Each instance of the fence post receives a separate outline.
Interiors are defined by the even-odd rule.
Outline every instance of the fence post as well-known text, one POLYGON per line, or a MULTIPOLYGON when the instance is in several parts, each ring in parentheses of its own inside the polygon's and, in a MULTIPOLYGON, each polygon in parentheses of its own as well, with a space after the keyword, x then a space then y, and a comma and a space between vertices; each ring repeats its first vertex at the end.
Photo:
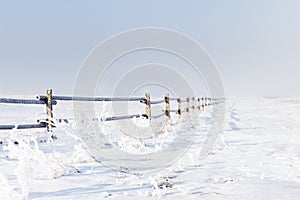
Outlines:
POLYGON ((178 108, 177 112, 179 120, 181 117, 181 99, 179 98, 177 98, 177 102, 178 108))
POLYGON ((190 102, 190 98, 189 97, 186 99, 187 103, 186 112, 188 113, 189 112, 190 102))
POLYGON ((169 95, 167 92, 165 95, 165 100, 166 108, 165 109, 166 121, 169 121, 170 119, 170 108, 169 99, 169 95))
POLYGON ((47 131, 49 132, 51 131, 53 120, 52 122, 53 117, 53 113, 52 100, 52 89, 48 89, 46 92, 46 100, 45 104, 46 103, 47 119, 46 118, 47 124, 47 131))
POLYGON ((191 102, 192 106, 192 109, 194 112, 195 108, 195 97, 192 97, 192 104, 191 102))
POLYGON ((147 119, 151 119, 151 114, 150 99, 150 94, 149 93, 145 93, 145 100, 146 100, 145 104, 146 104, 145 108, 145 112, 147 119))

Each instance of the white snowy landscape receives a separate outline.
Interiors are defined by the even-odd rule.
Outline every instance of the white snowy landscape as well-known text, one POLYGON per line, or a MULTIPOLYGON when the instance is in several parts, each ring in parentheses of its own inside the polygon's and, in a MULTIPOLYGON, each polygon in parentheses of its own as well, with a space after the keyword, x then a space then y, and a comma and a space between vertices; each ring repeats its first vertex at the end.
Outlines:
MULTIPOLYGON (((228 98, 226 102, 226 111, 223 131, 212 152, 204 159, 199 159, 199 154, 204 136, 210 126, 211 110, 208 109, 200 114, 201 124, 197 129, 195 141, 188 151, 173 164, 162 170, 146 173, 127 173, 106 167, 93 159, 76 136, 72 123, 60 123, 54 132, 58 139, 52 141, 47 136, 44 129, 36 130, 23 130, 1 131, 0 136, 2 143, 0 149, 0 199, 86 199, 211 199, 281 199, 300 199, 300 99, 294 98, 228 98), (43 138, 48 142, 40 142, 43 138)), ((41 116, 44 111, 40 106, 6 105, 1 103, 0 108, 1 125, 11 122, 29 122, 41 116)), ((63 117, 70 110, 58 105, 54 111, 57 117, 63 117)))
POLYGON ((0 200, 253 200, 300 200, 300 0, 277 1, 271 0, 259 0, 241 1, 235 0, 217 1, 201 0, 101 1, 97 0, 81 1, 1 1, 0 6, 0 200))

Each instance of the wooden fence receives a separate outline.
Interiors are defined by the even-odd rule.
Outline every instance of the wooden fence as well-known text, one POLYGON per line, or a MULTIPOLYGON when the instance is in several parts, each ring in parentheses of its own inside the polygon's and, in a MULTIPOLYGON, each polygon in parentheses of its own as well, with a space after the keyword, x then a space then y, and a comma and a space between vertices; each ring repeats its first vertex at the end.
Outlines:
MULTIPOLYGON (((47 117, 45 121, 37 120, 37 123, 30 124, 10 125, 0 125, 0 130, 21 129, 42 128, 46 128, 48 132, 52 131, 52 128, 55 128, 55 123, 64 122, 68 123, 70 119, 58 119, 54 123, 53 116, 53 106, 57 105, 58 101, 81 101, 86 102, 90 101, 97 102, 111 102, 115 101, 124 102, 134 102, 141 103, 145 105, 145 111, 143 115, 137 114, 121 116, 116 116, 108 117, 104 119, 99 120, 103 121, 124 120, 133 118, 144 117, 148 119, 154 119, 159 118, 165 116, 166 120, 170 120, 170 113, 176 113, 180 119, 183 113, 188 113, 192 110, 202 112, 206 107, 219 104, 225 100, 225 98, 221 98, 201 97, 197 98, 193 97, 189 97, 184 99, 178 98, 169 97, 169 94, 166 94, 163 99, 159 100, 150 100, 150 94, 146 93, 143 97, 88 97, 64 96, 56 96, 52 95, 52 89, 48 89, 46 92, 46 95, 41 95, 37 96, 35 100, 26 99, 0 98, 0 103, 11 104, 32 104, 45 105, 47 117), (164 108, 161 114, 157 115, 151 115, 151 106, 156 104, 165 104, 164 108), (177 103, 177 108, 172 110, 170 107, 170 102, 173 101, 177 103)), ((95 120, 96 118, 92 119, 95 120)))

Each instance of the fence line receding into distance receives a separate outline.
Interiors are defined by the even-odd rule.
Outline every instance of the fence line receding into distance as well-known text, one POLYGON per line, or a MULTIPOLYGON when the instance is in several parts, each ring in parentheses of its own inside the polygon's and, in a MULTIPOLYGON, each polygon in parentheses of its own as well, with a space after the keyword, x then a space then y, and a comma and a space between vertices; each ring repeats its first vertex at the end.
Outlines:
MULTIPOLYGON (((21 129, 42 128, 46 128, 48 132, 52 131, 52 128, 55 128, 55 123, 53 119, 53 106, 57 105, 58 101, 81 101, 86 102, 90 101, 97 102, 111 102, 115 101, 124 102, 136 102, 141 103, 145 105, 145 114, 134 114, 130 115, 118 116, 107 117, 100 120, 102 121, 109 121, 129 119, 133 118, 144 117, 148 119, 154 119, 166 116, 166 121, 170 120, 170 113, 176 113, 180 119, 181 115, 186 112, 187 114, 191 110, 196 111, 194 110, 203 111, 205 107, 219 104, 225 100, 224 96, 220 98, 202 97, 197 98, 193 97, 188 97, 184 99, 171 97, 167 94, 160 100, 150 100, 150 94, 146 93, 144 97, 88 97, 66 96, 56 96, 52 95, 52 89, 48 89, 45 96, 41 95, 37 96, 35 100, 27 99, 0 98, 0 103, 10 104, 45 105, 46 109, 47 117, 45 121, 38 119, 36 124, 31 124, 9 125, 0 125, 0 130, 21 129), (157 104, 165 104, 165 109, 163 109, 161 114, 157 115, 151 115, 151 105, 157 104), (177 108, 173 110, 170 109, 170 102, 173 101, 177 103, 177 108), (186 106, 183 105, 185 102, 186 106)), ((57 119, 56 123, 57 122, 69 122, 69 119, 57 119)), ((93 120, 99 120, 99 119, 94 118, 93 120)))

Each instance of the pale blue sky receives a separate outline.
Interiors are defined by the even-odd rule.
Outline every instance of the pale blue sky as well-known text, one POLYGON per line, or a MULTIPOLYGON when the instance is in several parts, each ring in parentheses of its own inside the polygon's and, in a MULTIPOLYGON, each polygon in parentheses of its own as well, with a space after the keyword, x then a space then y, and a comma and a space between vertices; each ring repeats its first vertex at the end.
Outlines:
POLYGON ((251 0, 222 1, 218 0, 172 1, 73 1, 0 1, 0 94, 43 94, 45 89, 51 87, 59 94, 72 94, 74 80, 80 64, 88 54, 96 45, 110 36, 129 29, 143 27, 163 27, 180 31, 193 38, 205 47, 211 57, 217 65, 223 79, 226 94, 230 96, 300 96, 300 1, 282 0, 251 0))

